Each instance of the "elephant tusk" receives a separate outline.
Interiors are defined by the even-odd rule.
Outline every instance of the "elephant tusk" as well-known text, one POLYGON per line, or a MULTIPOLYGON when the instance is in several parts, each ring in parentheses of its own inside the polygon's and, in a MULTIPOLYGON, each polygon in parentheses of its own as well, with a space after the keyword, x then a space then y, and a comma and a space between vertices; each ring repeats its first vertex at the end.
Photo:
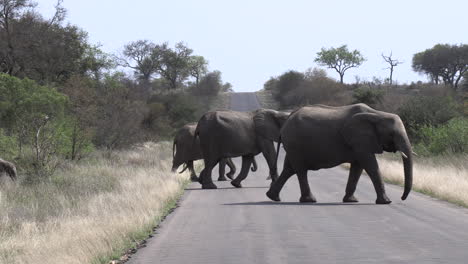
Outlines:
POLYGON ((401 154, 403 158, 408 159, 408 157, 405 153, 400 151, 401 154))
POLYGON ((413 151, 412 150, 412 154, 416 156, 418 156, 418 154, 413 151))

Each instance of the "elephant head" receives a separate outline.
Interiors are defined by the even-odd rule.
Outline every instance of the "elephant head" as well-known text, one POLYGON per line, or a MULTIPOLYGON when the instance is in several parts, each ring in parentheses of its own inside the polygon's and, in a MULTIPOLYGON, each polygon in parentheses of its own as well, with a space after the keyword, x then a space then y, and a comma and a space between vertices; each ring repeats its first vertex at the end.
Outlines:
POLYGON ((403 192, 402 200, 406 199, 412 187, 412 148, 404 126, 401 120, 397 115, 380 112, 375 113, 358 113, 352 116, 345 124, 341 132, 347 144, 357 153, 382 153, 383 151, 392 152, 400 151, 402 156, 404 169, 405 179, 404 194, 403 192))
POLYGON ((267 139, 273 141, 278 142, 280 135, 280 130, 282 126, 287 119, 290 113, 286 112, 277 111, 269 109, 259 109, 254 112, 253 120, 255 125, 256 135, 267 139))
POLYGON ((10 178, 14 181, 16 180, 17 174, 16 166, 13 163, 0 159, 0 173, 4 173, 8 174, 10 178))

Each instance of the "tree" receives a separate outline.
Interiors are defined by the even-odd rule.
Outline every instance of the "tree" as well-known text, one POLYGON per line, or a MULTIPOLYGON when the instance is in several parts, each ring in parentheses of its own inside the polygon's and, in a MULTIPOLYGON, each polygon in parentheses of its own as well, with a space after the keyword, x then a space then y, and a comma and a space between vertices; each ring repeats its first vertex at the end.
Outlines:
POLYGON ((413 57, 412 66, 414 71, 428 75, 434 83, 438 84, 441 79, 443 83, 450 86, 455 90, 458 88, 460 81, 465 73, 468 72, 468 45, 460 45, 438 44, 432 48, 416 54, 413 57))
POLYGON ((62 129, 60 124, 65 115, 65 110, 68 103, 68 98, 51 87, 38 85, 37 83, 27 78, 21 79, 5 74, 0 74, 0 94, 2 94, 0 101, 0 118, 2 127, 11 134, 17 136, 19 158, 23 159, 30 153, 35 153, 30 157, 31 160, 22 164, 28 166, 33 166, 29 172, 33 172, 37 175, 49 175, 55 169, 57 164, 53 161, 53 157, 59 152, 62 142, 62 129), (23 153, 23 147, 31 147, 31 152, 23 153))
POLYGON ((157 45, 155 49, 155 53, 160 60, 157 66, 157 72, 164 78, 168 81, 171 89, 176 89, 180 83, 182 83, 189 76, 190 70, 189 70, 191 54, 192 54, 193 50, 187 47, 182 41, 176 44, 174 49, 171 49, 168 45, 168 43, 164 43, 161 45, 157 45))
POLYGON ((196 93, 202 95, 214 95, 218 94, 223 88, 223 85, 220 71, 214 71, 209 73, 202 77, 200 81, 199 87, 200 88, 196 89, 196 93))
POLYGON ((153 74, 157 71, 160 62, 159 57, 155 50, 156 46, 155 44, 147 40, 139 40, 137 41, 131 42, 124 46, 122 65, 130 68, 134 69, 137 76, 144 81, 148 83, 153 74), (136 64, 132 64, 133 61, 136 64))
POLYGON ((365 60, 364 58, 358 50, 349 51, 346 44, 337 48, 332 48, 328 49, 322 48, 320 52, 317 53, 317 57, 314 62, 318 62, 321 65, 335 70, 340 76, 340 83, 343 83, 343 78, 346 71, 351 68, 355 67, 359 67, 365 60))
POLYGON ((203 56, 191 56, 189 62, 189 70, 190 74, 195 80, 196 87, 198 90, 199 86, 199 81, 202 76, 207 73, 207 67, 208 63, 203 56))
POLYGON ((87 33, 73 25, 62 26, 66 13, 65 9, 61 5, 60 0, 55 7, 56 11, 52 18, 48 19, 43 18, 39 13, 35 12, 35 3, 27 0, 0 0, 0 71, 21 78, 27 77, 36 81, 41 84, 62 83, 75 74, 95 74, 108 65, 101 51, 96 47, 89 44, 87 38, 87 33))
POLYGON ((0 22, 1 30, 0 34, 1 38, 0 49, 0 63, 2 72, 12 75, 18 67, 15 56, 16 54, 14 39, 14 35, 12 23, 20 17, 24 13, 27 8, 34 7, 36 4, 29 0, 0 0, 0 22))
POLYGON ((394 67, 399 66, 397 65, 404 63, 402 62, 401 62, 396 59, 392 59, 392 51, 389 56, 384 56, 386 55, 382 54, 381 55, 385 62, 387 62, 389 65, 390 66, 386 69, 390 69, 389 84, 392 85, 392 81, 393 75, 394 67))
POLYGON ((118 72, 111 75, 107 74, 101 83, 98 88, 97 94, 96 120, 100 120, 96 124, 96 129, 94 139, 95 145, 104 147, 108 149, 114 149, 124 147, 139 141, 141 133, 141 125, 144 119, 144 115, 146 110, 146 106, 145 102, 132 98, 134 91, 124 84, 126 82, 125 77, 122 73, 118 72))

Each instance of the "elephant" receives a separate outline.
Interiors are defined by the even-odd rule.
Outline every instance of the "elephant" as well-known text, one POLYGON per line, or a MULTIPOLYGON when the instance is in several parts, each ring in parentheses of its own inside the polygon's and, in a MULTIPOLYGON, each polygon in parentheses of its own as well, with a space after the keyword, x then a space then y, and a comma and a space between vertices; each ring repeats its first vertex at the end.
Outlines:
POLYGON ((278 176, 275 157, 276 153, 274 148, 273 141, 278 141, 279 133, 282 123, 286 120, 289 113, 276 111, 269 109, 260 109, 250 112, 226 111, 216 111, 205 113, 200 119, 196 128, 195 135, 199 138, 205 166, 200 175, 200 182, 203 189, 215 189, 218 187, 212 182, 211 175, 211 171, 218 161, 224 158, 242 156, 242 167, 239 175, 230 183, 237 188, 242 188, 241 182, 248 176, 248 169, 254 158, 254 156, 262 152, 268 164, 272 180, 275 180, 278 176))
MULTIPOLYGON (((184 126, 177 131, 173 143, 173 154, 172 171, 175 172, 180 165, 184 164, 184 167, 180 173, 184 172, 187 169, 189 169, 191 176, 191 181, 197 181, 199 180, 196 174, 193 166, 193 162, 203 158, 200 147, 199 140, 193 140, 195 139, 194 135, 197 123, 189 123, 184 126)), ((230 158, 220 160, 219 165, 219 176, 218 181, 227 181, 226 177, 224 175, 226 163, 229 166, 230 170, 226 175, 229 179, 233 179, 233 175, 236 173, 236 168, 234 164, 230 158)), ((256 163, 254 163, 251 171, 255 171, 257 167, 256 163)))
POLYGON ((0 176, 4 173, 8 174, 9 177, 14 181, 15 181, 17 177, 17 173, 16 166, 12 163, 4 160, 0 158, 0 176))
POLYGON ((320 105, 305 106, 293 112, 283 126, 280 132, 280 144, 282 142, 286 153, 283 170, 278 180, 272 183, 266 194, 272 201, 280 201, 279 193, 286 182, 292 175, 297 174, 301 193, 300 202, 316 202, 315 196, 311 193, 307 177, 308 170, 316 170, 333 167, 343 163, 351 163, 343 202, 347 203, 359 201, 354 195, 358 181, 363 170, 369 175, 377 195, 376 204, 388 204, 392 201, 387 197, 378 164, 375 154, 386 152, 400 152, 402 157, 405 177, 404 184, 404 191, 401 199, 405 200, 410 192, 412 185, 412 148, 404 126, 398 115, 375 110, 364 104, 355 104, 346 106, 336 107, 320 105))

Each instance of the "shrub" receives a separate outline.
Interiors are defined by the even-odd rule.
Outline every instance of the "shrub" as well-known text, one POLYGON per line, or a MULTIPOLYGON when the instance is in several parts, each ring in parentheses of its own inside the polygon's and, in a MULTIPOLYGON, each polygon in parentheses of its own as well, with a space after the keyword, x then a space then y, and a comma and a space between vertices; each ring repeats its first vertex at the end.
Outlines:
POLYGON ((342 105, 349 102, 346 91, 343 86, 327 76, 325 71, 320 69, 314 68, 303 73, 295 71, 289 71, 276 78, 270 78, 264 85, 264 90, 271 90, 274 97, 280 103, 283 108, 288 107, 292 107, 310 104, 342 105))
POLYGON ((375 89, 359 87, 353 91, 353 95, 352 96, 354 100, 353 103, 364 103, 370 106, 375 108, 375 107, 378 103, 382 103, 382 101, 384 94, 382 90, 380 89, 375 89))
POLYGON ((423 154, 433 154, 460 153, 464 153, 468 152, 468 119, 464 118, 454 118, 445 124, 437 127, 428 125, 423 126, 418 130, 421 141, 416 147, 419 152, 423 154))
POLYGON ((458 115, 457 106, 456 102, 451 97, 447 96, 442 97, 436 96, 420 96, 409 99, 398 111, 398 114, 404 122, 410 136, 417 136, 417 130, 423 126, 437 126, 443 124, 458 115))

